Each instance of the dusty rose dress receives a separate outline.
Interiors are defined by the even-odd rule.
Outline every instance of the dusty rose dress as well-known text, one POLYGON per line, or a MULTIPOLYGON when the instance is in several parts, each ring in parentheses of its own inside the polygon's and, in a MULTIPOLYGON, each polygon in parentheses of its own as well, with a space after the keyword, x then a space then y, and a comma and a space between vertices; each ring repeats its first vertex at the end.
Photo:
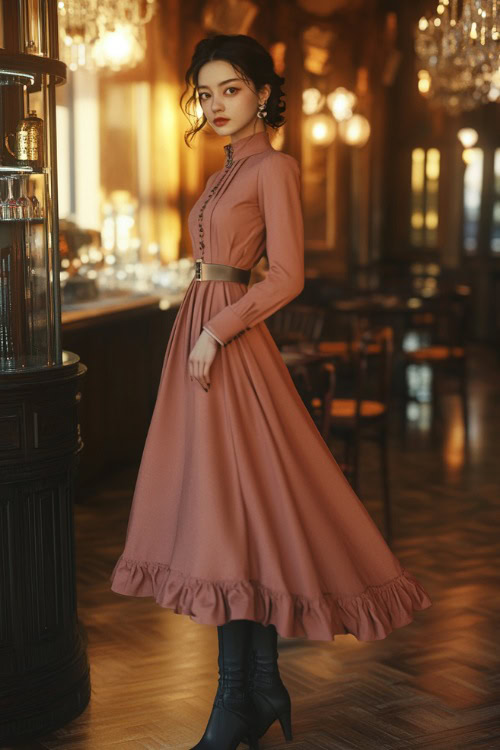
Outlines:
POLYGON ((188 615, 198 623, 220 625, 237 618, 275 625, 280 636, 327 640, 348 632, 363 642, 385 638, 392 630, 412 622, 415 610, 427 609, 432 602, 420 583, 400 564, 357 495, 352 490, 302 402, 264 319, 301 293, 304 279, 304 241, 298 161, 273 148, 265 131, 224 146, 227 164, 211 177, 188 218, 195 259, 201 257, 198 215, 204 203, 203 223, 204 261, 252 269, 266 248, 270 268, 266 278, 249 288, 241 282, 213 280, 191 281, 175 320, 166 350, 157 399, 138 474, 124 549, 111 574, 112 591, 129 596, 152 596, 160 606, 188 615), (221 342, 210 370, 211 389, 207 392, 189 376, 188 357, 204 326, 221 342), (225 180, 207 202, 210 191, 225 172, 225 180))

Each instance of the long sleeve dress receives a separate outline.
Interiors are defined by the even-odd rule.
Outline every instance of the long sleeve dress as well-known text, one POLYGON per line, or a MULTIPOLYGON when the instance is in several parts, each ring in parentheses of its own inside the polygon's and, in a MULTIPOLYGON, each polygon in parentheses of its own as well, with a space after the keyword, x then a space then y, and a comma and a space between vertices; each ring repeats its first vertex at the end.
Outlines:
POLYGON ((333 641, 335 635, 351 633, 360 641, 378 640, 414 620, 414 611, 428 608, 432 602, 420 583, 401 565, 342 472, 303 403, 264 320, 299 294, 304 285, 304 238, 298 161, 293 157, 272 147, 266 130, 225 145, 225 166, 210 177, 188 220, 195 260, 203 244, 204 261, 251 269, 266 250, 269 263, 267 277, 250 287, 235 281, 192 281, 187 289, 168 340, 158 392, 135 487, 124 548, 111 573, 112 591, 129 596, 151 596, 161 606, 186 615, 198 623, 219 625, 238 618, 274 625, 281 636, 333 641), (189 376, 188 357, 203 328, 221 343, 210 368, 209 392, 189 376))

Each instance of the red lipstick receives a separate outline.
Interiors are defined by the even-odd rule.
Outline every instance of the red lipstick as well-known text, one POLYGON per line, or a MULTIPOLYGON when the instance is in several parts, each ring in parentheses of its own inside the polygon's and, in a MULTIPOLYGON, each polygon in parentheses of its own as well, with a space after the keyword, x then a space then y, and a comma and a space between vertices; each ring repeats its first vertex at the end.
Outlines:
POLYGON ((229 121, 229 118, 228 118, 219 117, 214 119, 214 124, 217 125, 222 125, 229 121))

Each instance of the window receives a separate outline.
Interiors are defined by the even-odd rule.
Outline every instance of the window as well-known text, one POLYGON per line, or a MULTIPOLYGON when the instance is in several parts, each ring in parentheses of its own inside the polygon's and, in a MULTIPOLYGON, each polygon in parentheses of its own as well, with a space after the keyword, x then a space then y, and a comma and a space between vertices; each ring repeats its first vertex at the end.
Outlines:
POLYGON ((435 148, 424 149, 416 148, 412 152, 411 189, 412 194, 411 201, 411 244, 416 247, 433 248, 437 246, 438 238, 438 226, 439 222, 438 213, 438 198, 440 167, 440 151, 435 148))
POLYGON ((494 162, 493 200, 491 235, 490 244, 491 252, 496 255, 500 256, 500 148, 495 149, 494 162))
POLYGON ((483 171, 484 153, 482 148, 466 148, 463 153, 463 158, 465 162, 463 198, 463 244, 465 255, 474 255, 478 249, 479 231, 482 196, 483 171))

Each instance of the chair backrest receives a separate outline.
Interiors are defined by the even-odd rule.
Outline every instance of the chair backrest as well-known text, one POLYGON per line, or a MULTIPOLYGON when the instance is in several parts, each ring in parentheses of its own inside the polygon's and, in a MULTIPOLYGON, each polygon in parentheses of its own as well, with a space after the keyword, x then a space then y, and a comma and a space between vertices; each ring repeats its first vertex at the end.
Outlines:
POLYGON ((266 319, 266 323, 270 332, 278 346, 288 343, 311 341, 318 341, 321 337, 326 311, 324 307, 318 307, 295 304, 289 304, 280 309, 266 319))
POLYGON ((389 410, 391 395, 394 346, 394 331, 389 325, 378 328, 365 329, 353 343, 352 350, 352 360, 354 365, 355 381, 356 416, 359 420, 361 401, 366 399, 377 400, 384 404, 386 415, 389 410))
POLYGON ((431 303, 431 308, 434 318, 434 322, 431 332, 431 344, 451 346, 464 346, 466 340, 469 321, 469 301, 468 297, 455 294, 450 294, 446 295, 442 295, 431 303))
POLYGON ((327 441, 330 433, 331 405, 335 390, 335 367, 332 361, 328 360, 314 360, 291 369, 290 373, 298 392, 315 423, 323 438, 327 441))

